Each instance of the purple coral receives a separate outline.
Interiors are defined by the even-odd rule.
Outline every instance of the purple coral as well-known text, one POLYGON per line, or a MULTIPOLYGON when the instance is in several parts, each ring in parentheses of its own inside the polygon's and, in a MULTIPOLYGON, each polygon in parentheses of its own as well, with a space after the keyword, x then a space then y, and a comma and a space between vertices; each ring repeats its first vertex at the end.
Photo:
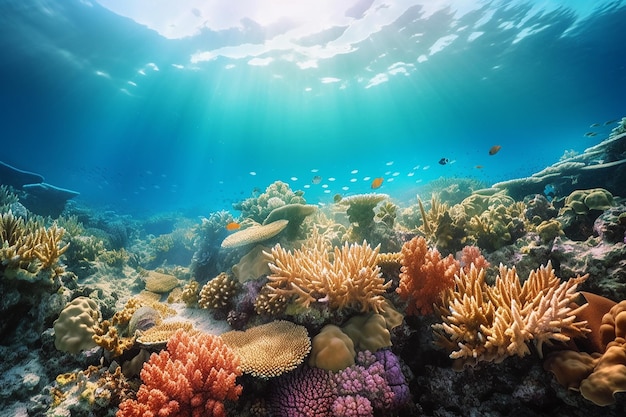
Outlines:
POLYGON ((325 370, 304 366, 292 372, 285 374, 278 378, 273 386, 268 405, 271 416, 284 417, 333 417, 331 407, 337 396, 331 381, 331 373, 325 370))
POLYGON ((272 388, 268 408, 272 416, 283 417, 373 417, 375 411, 386 411, 398 409, 407 404, 410 398, 408 385, 402 372, 399 358, 389 350, 380 350, 375 354, 368 351, 359 352, 354 365, 335 373, 305 366, 278 378, 272 388))
POLYGON ((410 401, 410 393, 408 384, 404 375, 402 372, 399 358, 388 349, 383 349, 378 351, 374 354, 379 363, 383 364, 384 370, 384 376, 387 383, 393 392, 394 395, 392 407, 397 408, 404 406, 410 401))

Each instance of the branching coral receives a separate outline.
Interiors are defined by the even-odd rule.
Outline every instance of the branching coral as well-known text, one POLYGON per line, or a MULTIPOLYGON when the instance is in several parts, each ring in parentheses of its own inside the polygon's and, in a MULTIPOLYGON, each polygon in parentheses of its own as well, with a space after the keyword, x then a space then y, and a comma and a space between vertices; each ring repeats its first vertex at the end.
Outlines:
POLYGON ((136 400, 127 400, 121 403, 116 417, 169 416, 195 416, 226 417, 224 401, 238 399, 242 391, 242 386, 236 383, 236 378, 241 375, 238 356, 217 336, 201 333, 189 334, 180 329, 172 336, 167 345, 167 350, 152 355, 141 371, 142 384, 138 391, 136 400))
POLYGON ((484 281, 485 271, 472 266, 467 274, 463 269, 455 278, 455 288, 448 289, 444 295, 444 306, 438 309, 444 322, 433 326, 438 345, 451 351, 450 357, 456 360, 456 367, 486 361, 499 362, 509 356, 523 356, 529 353, 527 342, 532 340, 541 355, 543 343, 555 341, 566 342, 572 338, 581 336, 588 332, 585 321, 577 321, 576 316, 584 307, 576 307, 573 301, 577 296, 576 287, 586 280, 587 276, 572 278, 563 282, 556 276, 550 264, 532 272, 522 286, 514 268, 510 269, 501 265, 499 274, 493 287, 488 285, 484 281))
POLYGON ((439 302, 443 291, 453 286, 454 282, 454 275, 460 270, 460 264, 450 255, 443 259, 437 250, 428 248, 426 241, 423 237, 416 237, 402 246, 402 263, 399 286, 396 291, 402 299, 408 301, 407 314, 430 314, 433 310, 433 304, 439 302))
POLYGON ((45 278, 52 279, 65 273, 65 267, 60 264, 60 258, 67 249, 69 245, 63 242, 64 229, 53 225, 47 229, 36 222, 30 221, 25 222, 21 217, 16 217, 10 211, 0 216, 0 237, 2 244, 0 251, 0 259, 1 263, 0 270, 4 276, 28 281, 37 281, 45 278))
POLYGON ((323 303, 336 310, 345 309, 355 309, 364 312, 372 310, 379 313, 386 299, 382 296, 391 283, 384 280, 376 263, 379 247, 373 249, 365 242, 361 245, 347 243, 341 248, 335 247, 331 257, 322 238, 318 237, 311 247, 287 252, 279 243, 272 248, 272 261, 269 265, 272 272, 267 285, 271 294, 286 297, 307 308, 313 303, 323 303))

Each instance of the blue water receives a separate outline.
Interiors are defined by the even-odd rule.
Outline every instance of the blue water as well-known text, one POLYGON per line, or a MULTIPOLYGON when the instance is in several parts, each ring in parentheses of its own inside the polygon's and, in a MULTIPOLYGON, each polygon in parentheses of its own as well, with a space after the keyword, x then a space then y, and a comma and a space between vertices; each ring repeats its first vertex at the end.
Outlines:
POLYGON ((0 161, 42 174, 49 183, 81 192, 77 202, 134 214, 181 210, 201 214, 225 208, 279 179, 304 192, 308 203, 331 203, 335 193, 346 195, 370 191, 371 178, 385 177, 381 191, 400 201, 415 197, 428 182, 441 177, 469 177, 490 183, 531 174, 558 160, 565 150, 581 151, 605 138, 613 126, 588 127, 626 115, 626 44, 622 41, 626 9, 624 1, 530 1, 526 2, 404 1, 317 2, 311 10, 294 10, 289 1, 223 2, 120 0, 3 0, 0 6, 0 39, 1 53, 0 136, 3 147, 0 161), (488 150, 495 144, 503 146, 499 153, 489 157, 488 150), (316 174, 323 178, 319 185, 310 182, 316 174), (437 163, 444 157, 451 161, 444 166, 437 163), (594 137, 584 136, 589 130, 599 133, 594 137))

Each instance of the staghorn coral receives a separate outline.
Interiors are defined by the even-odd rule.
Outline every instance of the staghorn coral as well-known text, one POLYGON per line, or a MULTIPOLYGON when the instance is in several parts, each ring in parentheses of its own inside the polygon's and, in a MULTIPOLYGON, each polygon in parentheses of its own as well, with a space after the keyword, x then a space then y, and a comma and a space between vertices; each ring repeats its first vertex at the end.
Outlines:
POLYGON ((272 378, 293 370, 304 361, 311 349, 311 343, 306 328, 288 321, 280 320, 250 328, 245 331, 232 331, 224 333, 220 336, 223 340, 240 358, 242 371, 255 377, 264 378, 272 378))
POLYGON ((319 236, 311 247, 287 252, 279 243, 273 247, 271 255, 273 260, 269 265, 272 273, 268 278, 269 292, 278 296, 284 296, 307 308, 313 303, 322 303, 335 310, 354 309, 364 312, 371 311, 379 312, 385 300, 383 295, 392 282, 386 282, 380 273, 380 268, 376 263, 379 247, 373 249, 365 242, 361 245, 345 243, 342 248, 334 247, 332 262, 323 239, 319 236))
POLYGON ((433 325, 437 345, 451 351, 450 357, 455 360, 455 368, 460 368, 464 365, 472 365, 482 361, 500 362, 509 356, 523 356, 529 353, 527 342, 532 340, 541 356, 543 343, 566 342, 572 338, 582 336, 588 331, 585 321, 576 321, 576 316, 585 306, 577 307, 573 302, 577 295, 576 289, 588 276, 572 278, 562 283, 549 264, 532 272, 522 286, 515 270, 501 265, 494 286, 489 286, 484 282, 485 270, 471 267, 468 274, 463 269, 455 278, 455 286, 444 293, 444 307, 437 308, 444 322, 433 325))
POLYGON ((429 249, 425 238, 419 236, 405 243, 402 248, 402 263, 399 286, 396 291, 402 299, 408 301, 407 314, 428 314, 433 312, 433 305, 439 302, 443 291, 453 286, 454 282, 454 275, 460 270, 460 264, 450 255, 444 259, 436 249, 429 249))
POLYGON ((240 287, 240 283, 228 274, 223 272, 207 282, 200 291, 199 295, 198 306, 205 309, 225 309, 231 306, 233 298, 235 297, 240 287))
POLYGON ((65 266, 60 263, 60 258, 70 246, 62 241, 65 230, 55 225, 48 228, 43 227, 39 222, 31 220, 26 221, 22 218, 16 216, 10 211, 0 216, 0 237, 2 244, 0 251, 0 272, 4 277, 32 282, 43 280, 51 281, 55 278, 65 274, 65 266))
POLYGON ((226 417, 224 400, 236 401, 242 392, 242 386, 236 383, 236 378, 241 375, 238 356, 217 336, 201 333, 189 334, 181 329, 173 334, 167 344, 167 350, 151 355, 150 360, 144 364, 140 375, 143 383, 139 389, 136 400, 126 400, 121 403, 116 417, 141 417, 152 415, 226 417))

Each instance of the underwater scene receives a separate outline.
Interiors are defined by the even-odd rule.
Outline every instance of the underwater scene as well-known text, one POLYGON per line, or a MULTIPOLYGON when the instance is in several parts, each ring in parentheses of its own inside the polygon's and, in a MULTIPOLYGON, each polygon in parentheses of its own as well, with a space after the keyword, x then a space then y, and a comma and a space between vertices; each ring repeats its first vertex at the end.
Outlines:
POLYGON ((626 0, 235 0, 3 0, 0 5, 1 81, 0 234, 0 417, 297 417, 626 416, 626 45, 623 40, 626 0))

